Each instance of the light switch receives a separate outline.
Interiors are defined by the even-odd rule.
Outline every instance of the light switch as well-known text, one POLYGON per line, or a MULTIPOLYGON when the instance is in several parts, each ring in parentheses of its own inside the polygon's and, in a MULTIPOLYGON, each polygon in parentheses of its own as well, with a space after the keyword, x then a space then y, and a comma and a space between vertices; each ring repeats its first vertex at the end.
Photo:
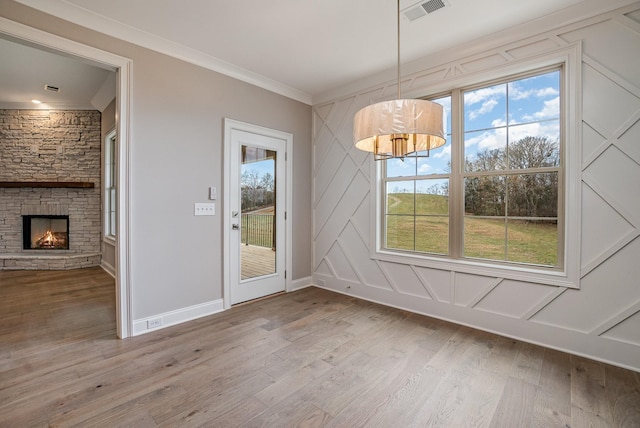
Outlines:
POLYGON ((211 186, 210 188, 209 186, 209 199, 212 200, 216 200, 217 198, 217 190, 215 186, 211 186))
POLYGON ((211 216, 215 215, 215 203, 195 203, 194 208, 194 215, 197 216, 211 216))

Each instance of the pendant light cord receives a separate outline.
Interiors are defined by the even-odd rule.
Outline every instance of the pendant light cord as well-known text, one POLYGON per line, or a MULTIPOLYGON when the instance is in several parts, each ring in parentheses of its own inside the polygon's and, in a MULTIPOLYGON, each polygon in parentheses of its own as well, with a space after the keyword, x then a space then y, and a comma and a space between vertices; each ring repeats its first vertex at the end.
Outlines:
POLYGON ((400 69, 400 0, 397 0, 397 89, 398 99, 401 99, 400 74, 401 70, 400 69))

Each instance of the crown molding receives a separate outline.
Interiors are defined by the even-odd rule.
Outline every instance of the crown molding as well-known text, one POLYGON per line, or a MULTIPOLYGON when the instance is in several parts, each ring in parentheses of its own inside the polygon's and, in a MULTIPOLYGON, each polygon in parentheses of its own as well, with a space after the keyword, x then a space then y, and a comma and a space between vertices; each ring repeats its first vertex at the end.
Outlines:
POLYGON ((125 41, 225 75, 311 106, 312 98, 310 94, 217 58, 200 51, 135 28, 80 7, 63 0, 14 0, 20 3, 45 13, 81 26, 125 41))

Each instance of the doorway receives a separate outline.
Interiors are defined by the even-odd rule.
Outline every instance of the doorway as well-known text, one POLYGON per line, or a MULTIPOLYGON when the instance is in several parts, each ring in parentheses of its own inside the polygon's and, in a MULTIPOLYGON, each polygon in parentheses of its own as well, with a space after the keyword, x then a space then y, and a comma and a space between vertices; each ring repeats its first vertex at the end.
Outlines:
POLYGON ((131 60, 120 56, 73 41, 6 19, 0 19, 0 37, 35 47, 59 55, 79 59, 97 67, 116 72, 116 114, 118 118, 116 126, 119 143, 117 154, 118 169, 117 174, 119 189, 117 196, 117 229, 118 241, 116 247, 116 331, 119 338, 129 337, 132 333, 131 294, 128 254, 129 242, 129 143, 129 115, 131 71, 131 60))
POLYGON ((286 158, 292 141, 291 134, 226 119, 225 124, 225 202, 224 206, 225 270, 224 307, 287 290, 287 270, 290 253, 290 232, 287 219, 287 208, 290 204, 290 166, 286 158))

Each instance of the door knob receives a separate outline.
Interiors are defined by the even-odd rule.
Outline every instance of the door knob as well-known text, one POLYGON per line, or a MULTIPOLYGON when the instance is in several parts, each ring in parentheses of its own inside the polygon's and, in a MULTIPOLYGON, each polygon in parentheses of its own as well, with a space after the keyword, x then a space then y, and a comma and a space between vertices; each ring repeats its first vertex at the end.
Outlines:
POLYGON ((235 230, 239 230, 239 225, 237 224, 232 224, 232 229, 235 230))

